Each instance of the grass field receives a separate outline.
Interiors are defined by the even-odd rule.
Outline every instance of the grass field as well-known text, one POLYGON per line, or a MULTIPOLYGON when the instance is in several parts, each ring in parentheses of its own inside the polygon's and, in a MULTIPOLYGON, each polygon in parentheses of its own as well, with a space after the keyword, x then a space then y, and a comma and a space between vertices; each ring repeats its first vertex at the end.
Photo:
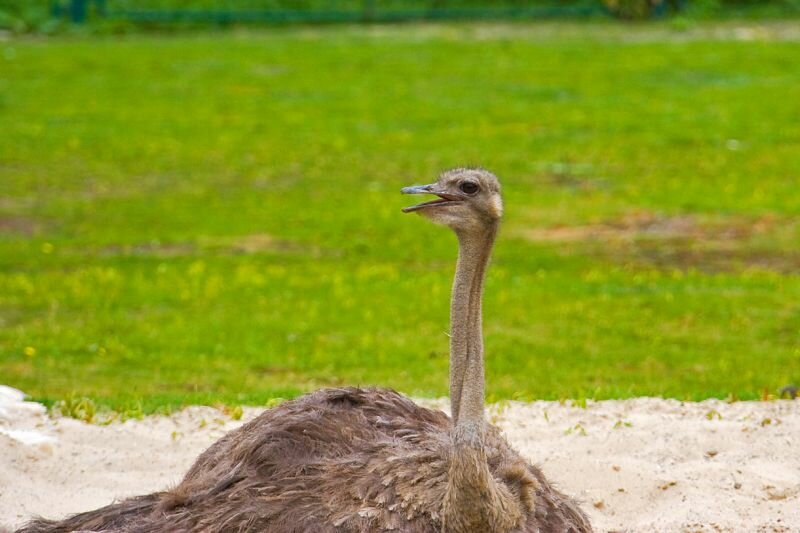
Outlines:
POLYGON ((448 302, 456 240, 446 231, 399 210, 410 201, 398 193, 403 185, 431 181, 442 168, 480 164, 502 176, 508 212, 487 284, 485 325, 490 398, 604 398, 655 395, 692 399, 720 397, 758 398, 800 378, 800 32, 793 24, 753 27, 703 26, 681 33, 667 27, 594 24, 458 25, 305 28, 171 36, 25 38, 0 42, 0 378, 45 402, 81 395, 109 407, 154 409, 189 403, 258 403, 330 384, 382 385, 423 397, 446 395, 448 302))

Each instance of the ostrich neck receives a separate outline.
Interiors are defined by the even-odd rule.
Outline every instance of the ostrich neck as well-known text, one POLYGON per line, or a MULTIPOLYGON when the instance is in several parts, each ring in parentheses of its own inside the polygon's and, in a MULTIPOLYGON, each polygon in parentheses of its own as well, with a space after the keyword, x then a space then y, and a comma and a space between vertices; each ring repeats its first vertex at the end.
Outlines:
POLYGON ((482 426, 484 418, 484 372, 481 305, 484 278, 496 233, 498 228, 494 225, 482 231, 458 234, 459 252, 452 293, 451 308, 450 367, 450 394, 452 418, 455 426, 478 428, 482 426))
POLYGON ((443 503, 442 531, 446 533, 463 533, 481 531, 504 533, 514 528, 521 518, 520 508, 509 491, 497 483, 490 472, 484 447, 484 373, 481 304, 484 276, 497 230, 494 225, 485 231, 459 234, 459 254, 452 296, 451 315, 450 390, 453 422, 452 447, 448 470, 448 481, 443 503))

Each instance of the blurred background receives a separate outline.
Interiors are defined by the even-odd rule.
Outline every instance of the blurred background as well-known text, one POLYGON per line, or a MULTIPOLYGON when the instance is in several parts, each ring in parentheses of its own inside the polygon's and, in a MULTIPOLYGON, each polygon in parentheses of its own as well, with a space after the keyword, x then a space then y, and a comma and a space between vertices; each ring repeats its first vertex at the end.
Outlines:
POLYGON ((498 173, 504 185, 507 212, 486 288, 485 320, 489 399, 620 398, 653 394, 682 399, 775 397, 782 386, 800 380, 800 1, 519 1, 241 0, 0 1, 0 381, 89 418, 106 407, 135 414, 195 403, 255 404, 341 384, 389 386, 419 397, 447 394, 448 306, 457 243, 449 232, 402 212, 401 186, 432 181, 445 168, 477 164, 498 173))

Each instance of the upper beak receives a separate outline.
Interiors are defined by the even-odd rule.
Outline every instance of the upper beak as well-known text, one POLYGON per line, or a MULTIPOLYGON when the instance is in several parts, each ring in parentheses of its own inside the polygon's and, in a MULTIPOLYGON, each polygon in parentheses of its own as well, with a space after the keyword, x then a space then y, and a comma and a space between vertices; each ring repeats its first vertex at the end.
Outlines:
POLYGON ((434 185, 436 184, 430 184, 426 185, 420 185, 405 187, 401 189, 401 193, 406 194, 420 194, 433 193, 434 185))
POLYGON ((450 205, 458 202, 462 199, 456 195, 436 190, 436 183, 433 184, 412 186, 401 189, 402 194, 433 194, 439 197, 438 199, 408 207, 401 210, 406 213, 416 211, 428 207, 450 205))

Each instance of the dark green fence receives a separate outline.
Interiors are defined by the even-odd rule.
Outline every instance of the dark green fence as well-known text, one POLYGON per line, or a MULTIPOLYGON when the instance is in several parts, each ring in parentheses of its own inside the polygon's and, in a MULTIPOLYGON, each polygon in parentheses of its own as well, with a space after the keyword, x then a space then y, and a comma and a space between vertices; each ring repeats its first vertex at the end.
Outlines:
MULTIPOLYGON (((57 17, 66 17, 77 24, 92 19, 108 19, 144 23, 236 23, 339 22, 383 22, 417 20, 469 19, 511 19, 601 16, 614 13, 608 8, 615 3, 601 0, 556 1, 548 3, 542 1, 504 0, 275 0, 56 0, 52 8, 57 17)), ((678 9, 683 0, 643 0, 649 16, 660 16, 670 9, 678 9)))

